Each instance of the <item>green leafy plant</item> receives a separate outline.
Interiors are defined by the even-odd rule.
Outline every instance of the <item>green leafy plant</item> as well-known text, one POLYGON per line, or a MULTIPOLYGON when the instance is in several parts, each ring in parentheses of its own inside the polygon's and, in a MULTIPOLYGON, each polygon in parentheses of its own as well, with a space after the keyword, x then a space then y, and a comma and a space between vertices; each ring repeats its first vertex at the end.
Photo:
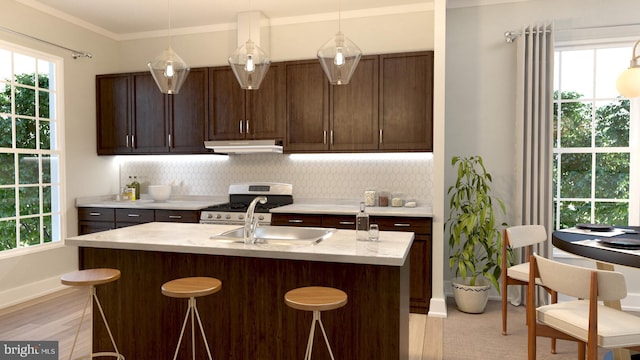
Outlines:
POLYGON ((453 252, 449 258, 449 267, 455 270, 456 277, 460 277, 466 281, 468 285, 475 285, 477 278, 482 276, 491 282, 499 293, 501 288, 498 281, 501 271, 501 243, 502 239, 500 226, 506 226, 506 222, 499 225, 496 218, 500 209, 502 215, 506 215, 504 203, 491 195, 491 188, 492 176, 487 172, 481 156, 464 157, 454 156, 451 161, 452 166, 457 167, 457 179, 455 185, 450 186, 448 190, 450 211, 449 218, 445 224, 449 231, 449 246, 453 252))

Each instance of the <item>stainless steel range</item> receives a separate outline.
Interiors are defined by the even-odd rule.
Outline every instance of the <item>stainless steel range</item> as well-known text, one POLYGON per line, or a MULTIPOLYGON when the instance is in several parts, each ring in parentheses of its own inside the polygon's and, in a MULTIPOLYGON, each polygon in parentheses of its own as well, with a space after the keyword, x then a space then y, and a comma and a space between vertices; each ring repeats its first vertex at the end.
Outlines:
POLYGON ((292 185, 283 183, 259 182, 255 183, 233 184, 229 186, 229 202, 206 208, 201 211, 200 223, 209 224, 240 225, 244 225, 245 215, 247 208, 253 199, 258 196, 266 196, 268 201, 264 204, 258 203, 255 209, 255 215, 260 225, 268 225, 271 221, 271 215, 268 211, 273 208, 293 203, 292 185))

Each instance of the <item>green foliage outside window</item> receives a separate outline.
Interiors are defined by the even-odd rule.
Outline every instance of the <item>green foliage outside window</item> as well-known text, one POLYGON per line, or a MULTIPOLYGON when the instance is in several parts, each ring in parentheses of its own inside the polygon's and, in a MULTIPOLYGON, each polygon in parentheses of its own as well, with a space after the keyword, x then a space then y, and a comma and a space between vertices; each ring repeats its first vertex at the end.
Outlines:
POLYGON ((559 211, 559 228, 571 227, 578 223, 599 223, 615 225, 628 225, 630 178, 629 129, 630 119, 630 102, 626 99, 620 99, 598 106, 594 110, 592 103, 579 101, 581 94, 574 92, 554 92, 554 135, 560 130, 560 136, 554 136, 554 148, 576 151, 570 153, 558 151, 554 154, 554 177, 553 181, 554 201, 554 211, 559 211), (623 148, 618 152, 607 152, 603 149, 612 147, 623 148), (582 151, 577 148, 596 149, 582 151), (560 185, 559 200, 557 189, 560 185))

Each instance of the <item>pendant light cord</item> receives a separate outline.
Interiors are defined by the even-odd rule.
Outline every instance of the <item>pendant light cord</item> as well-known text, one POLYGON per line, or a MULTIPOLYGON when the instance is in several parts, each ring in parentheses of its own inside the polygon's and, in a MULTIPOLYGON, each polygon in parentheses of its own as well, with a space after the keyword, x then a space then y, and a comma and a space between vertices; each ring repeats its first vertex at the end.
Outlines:
POLYGON ((168 26, 167 24, 168 30, 169 46, 171 49, 172 45, 171 26, 171 9, 170 0, 167 0, 168 19, 167 20, 168 26))
POLYGON ((339 0, 338 3, 338 18, 339 32, 341 32, 341 2, 343 1, 339 0))

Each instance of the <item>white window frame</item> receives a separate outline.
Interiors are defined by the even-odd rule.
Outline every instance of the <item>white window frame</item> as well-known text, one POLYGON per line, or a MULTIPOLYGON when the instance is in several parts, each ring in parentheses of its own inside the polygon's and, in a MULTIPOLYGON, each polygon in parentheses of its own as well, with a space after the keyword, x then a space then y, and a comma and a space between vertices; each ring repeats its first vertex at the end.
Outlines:
MULTIPOLYGON (((640 99, 630 99, 629 147, 627 148, 598 148, 594 147, 582 148, 570 148, 571 151, 562 150, 567 148, 553 148, 553 154, 572 153, 593 153, 595 149, 599 153, 614 153, 627 152, 627 149, 630 155, 630 161, 629 180, 630 184, 629 191, 629 208, 628 219, 629 225, 636 226, 640 225, 640 148, 638 145, 638 138, 640 135, 640 99)), ((619 39, 601 39, 592 41, 566 42, 556 44, 555 51, 579 50, 592 49, 600 49, 618 47, 629 47, 629 61, 631 58, 631 52, 634 42, 627 38, 619 39)), ((583 100, 595 102, 606 99, 599 99, 596 97, 590 97, 583 100)), ((559 215, 556 213, 554 220, 554 228, 558 223, 559 215)), ((592 175, 595 180, 595 168, 592 164, 592 175)), ((560 66, 556 66, 556 70, 560 71, 560 66)), ((557 73, 553 75, 557 77, 561 75, 557 73)), ((557 198, 555 192, 553 198, 557 198)), ((594 198, 588 199, 593 202, 594 198)), ((620 68, 620 73, 624 70, 620 68)), ((558 134, 554 134, 554 139, 557 135, 558 134)))
MULTIPOLYGON (((18 228, 19 224, 18 218, 27 216, 20 216, 19 197, 16 195, 16 234, 18 243, 16 248, 0 251, 0 258, 4 258, 42 251, 51 248, 64 246, 64 240, 66 236, 66 219, 64 215, 66 211, 65 150, 64 133, 65 129, 64 114, 64 61, 61 57, 8 42, 0 40, 0 49, 32 57, 38 60, 43 60, 55 64, 54 77, 55 89, 51 89, 51 93, 55 93, 54 102, 49 104, 50 108, 50 114, 56 114, 50 118, 55 124, 55 132, 52 127, 51 146, 51 150, 13 148, 5 153, 23 154, 25 153, 43 155, 50 155, 51 160, 57 155, 57 182, 51 182, 59 188, 57 197, 52 193, 51 203, 52 233, 56 233, 51 242, 43 243, 42 232, 39 244, 27 246, 20 246, 20 241, 18 228)), ((16 186, 20 189, 19 178, 19 167, 15 165, 15 174, 16 186)), ((40 171, 39 188, 41 194, 43 184, 40 171)), ((12 109, 12 121, 15 122, 14 110, 12 109)), ((13 126, 13 139, 15 139, 15 126, 13 126)), ((35 140, 39 143, 39 131, 35 140)), ((40 209, 42 209, 42 195, 40 201, 40 209)), ((53 179, 53 165, 51 165, 53 179)), ((36 96, 36 107, 38 100, 36 96)))

